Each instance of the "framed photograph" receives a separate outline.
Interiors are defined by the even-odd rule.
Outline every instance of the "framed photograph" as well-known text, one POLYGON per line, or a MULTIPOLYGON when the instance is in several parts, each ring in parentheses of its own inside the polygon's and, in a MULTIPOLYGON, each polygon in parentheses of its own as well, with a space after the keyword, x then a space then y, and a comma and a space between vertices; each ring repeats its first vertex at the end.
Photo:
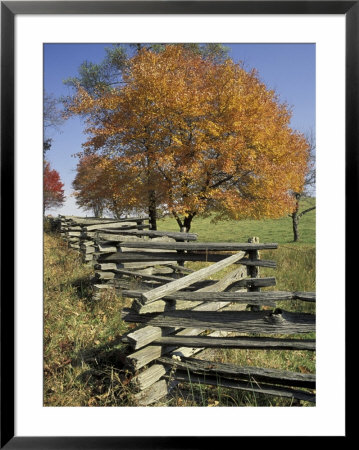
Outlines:
MULTIPOLYGON (((237 1, 1 1, 1 362, 1 448, 71 449, 82 448, 194 448, 227 438, 294 436, 312 437, 326 436, 349 437, 346 422, 346 296, 355 270, 350 256, 356 251, 354 220, 350 213, 357 202, 358 185, 359 33, 359 1, 237 1), (96 336, 110 318, 99 306, 96 310, 96 323, 85 324, 87 307, 79 299, 77 312, 66 300, 59 308, 55 301, 67 286, 50 284, 51 262, 44 260, 44 170, 48 171, 59 192, 63 192, 57 171, 44 166, 44 153, 56 142, 44 130, 48 118, 51 127, 63 126, 51 91, 57 90, 51 79, 78 89, 67 112, 87 113, 98 99, 81 89, 92 78, 99 77, 106 84, 104 101, 114 101, 111 69, 148 45, 174 48, 179 43, 198 54, 181 65, 184 71, 193 72, 200 48, 213 53, 229 49, 231 58, 243 59, 243 68, 254 69, 257 61, 281 74, 268 81, 276 92, 283 84, 312 106, 298 114, 295 126, 302 133, 311 133, 315 162, 316 182, 313 203, 305 204, 308 211, 317 210, 312 223, 312 265, 302 270, 314 273, 316 295, 315 356, 311 361, 316 375, 316 402, 311 407, 295 407, 286 403, 236 403, 236 398, 219 405, 217 397, 210 397, 195 404, 177 402, 147 407, 109 401, 114 392, 108 388, 117 375, 103 365, 97 370, 80 370, 83 359, 77 362, 58 357, 60 349, 64 355, 77 340, 91 338, 101 349, 103 338, 115 346, 111 335, 96 336), (62 314, 79 334, 69 340, 53 339, 44 319, 49 316, 62 327, 62 314), (94 375, 98 377, 90 397, 85 392, 94 375), (44 352, 53 351, 50 367, 44 361, 44 352), (54 301, 44 307, 44 288, 54 301), (111 381, 102 386, 100 371, 111 381), (105 47, 123 43, 112 51, 106 53, 105 47), (101 55, 112 63, 101 67, 101 55), (82 67, 77 79, 73 67, 82 67), (255 47, 260 59, 252 58, 255 47)), ((74 132, 75 128, 66 128, 59 139, 68 153, 78 153, 87 138, 74 132)), ((266 110, 269 123, 275 127, 291 109, 284 97, 279 115, 276 109, 266 110)), ((107 121, 98 122, 98 110, 94 110, 91 125, 98 139, 110 134, 107 121)), ((68 202, 63 216, 76 216, 74 196, 66 191, 68 202)), ((248 86, 260 86, 261 71, 258 76, 248 70, 248 86)), ((79 168, 75 161, 62 167, 70 179, 79 168)), ((180 54, 177 46, 171 63, 181 72, 180 54)), ((57 214, 51 207, 61 205, 63 201, 59 196, 50 200, 48 211, 57 214)), ((275 96, 265 89, 258 98, 265 95, 269 104, 275 96)), ((73 283, 70 291, 87 289, 82 283, 73 283)), ((309 370, 298 363, 297 371, 310 377, 309 370)), ((66 103, 67 90, 55 92, 66 103)), ((222 76, 234 67, 223 64, 222 76)), ((216 67, 220 67, 220 53, 215 53, 216 67)), ((199 76, 190 82, 203 87, 199 76)), ((139 71, 146 62, 144 58, 134 69, 139 71)), ((292 163, 285 159, 282 166, 289 169, 292 163)), ((289 175, 283 172, 277 180, 286 180, 289 175)), ((70 263, 62 254, 62 267, 70 263)), ((219 132, 207 127, 212 137, 219 132)), ((61 157, 54 168, 60 171, 61 157)), ((102 353, 98 350, 93 358, 100 358, 102 353)), ((134 102, 126 115, 137 107, 134 102)), ((108 149, 113 148, 113 141, 109 140, 108 149)), ((283 199, 277 195, 278 207, 283 199)))

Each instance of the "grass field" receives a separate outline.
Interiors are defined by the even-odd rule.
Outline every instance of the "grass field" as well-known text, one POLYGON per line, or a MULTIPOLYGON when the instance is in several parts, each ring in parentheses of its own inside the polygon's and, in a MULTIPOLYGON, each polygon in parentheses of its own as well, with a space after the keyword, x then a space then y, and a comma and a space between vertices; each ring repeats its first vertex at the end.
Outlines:
MULTIPOLYGON (((198 234, 198 240, 206 242, 214 241, 223 242, 246 242, 249 237, 258 236, 261 242, 275 242, 281 244, 290 244, 301 246, 305 244, 315 245, 315 209, 302 216, 299 223, 300 241, 297 243, 293 243, 293 235, 291 218, 287 216, 279 219, 255 220, 244 220, 238 221, 230 220, 217 223, 213 223, 210 218, 194 217, 190 232, 198 234)), ((167 217, 158 221, 158 230, 179 231, 179 226, 173 217, 167 217)), ((301 200, 299 212, 315 205, 315 198, 308 198, 301 200)))
MULTIPOLYGON (((44 233, 44 406, 134 406, 128 383, 128 376, 123 369, 124 359, 128 350, 120 341, 120 337, 130 326, 121 321, 119 312, 125 306, 129 306, 129 301, 110 294, 105 295, 100 301, 94 302, 91 297, 90 279, 93 270, 82 264, 79 255, 65 244, 58 235, 44 233)), ((299 226, 303 239, 298 243, 292 243, 290 218, 276 220, 211 223, 209 219, 194 218, 192 232, 198 233, 198 241, 228 241, 245 242, 250 236, 258 236, 261 242, 276 242, 280 244, 277 250, 262 252, 261 257, 277 261, 277 269, 261 269, 261 276, 276 276, 278 290, 315 291, 315 210, 303 216, 299 226)), ((166 403, 157 406, 285 406, 292 404, 289 400, 215 387, 207 387, 199 385, 190 385, 176 389, 166 403)), ((271 367, 307 373, 315 373, 315 353, 302 351, 292 352, 288 351, 232 350, 223 350, 212 355, 216 361, 232 362, 247 366, 271 367)), ((170 219, 160 220, 159 229, 177 230, 176 222, 170 219)), ((292 304, 291 309, 314 313, 314 306, 292 304)), ((199 269, 200 263, 192 263, 191 267, 199 269)), ((305 336, 313 338, 314 334, 305 336)))

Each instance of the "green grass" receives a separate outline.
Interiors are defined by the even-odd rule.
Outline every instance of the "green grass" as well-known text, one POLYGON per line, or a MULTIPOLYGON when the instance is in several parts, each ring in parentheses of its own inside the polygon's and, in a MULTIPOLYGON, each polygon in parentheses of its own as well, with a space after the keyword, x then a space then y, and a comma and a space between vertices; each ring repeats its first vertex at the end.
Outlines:
MULTIPOLYGON (((79 255, 65 244, 57 234, 44 233, 44 406, 134 406, 128 383, 129 374, 124 370, 124 359, 130 350, 119 341, 121 336, 130 327, 120 319, 120 310, 125 306, 129 306, 129 300, 125 300, 110 293, 104 294, 101 301, 92 301, 90 279, 93 274, 93 269, 82 264, 79 255)), ((246 242, 249 237, 258 236, 261 242, 278 242, 278 250, 264 250, 260 252, 261 259, 274 259, 277 263, 277 269, 260 268, 260 276, 276 276, 277 286, 269 289, 296 291, 315 291, 315 210, 303 216, 300 223, 301 241, 293 244, 290 218, 272 220, 211 223, 210 219, 194 218, 191 231, 198 234, 198 241, 246 242)), ((291 400, 223 388, 192 384, 184 384, 176 388, 168 399, 155 406, 291 406, 291 400)), ((234 350, 213 351, 213 357, 216 361, 227 362, 249 366, 269 367, 306 373, 315 373, 315 352, 287 351, 234 350)), ((315 313, 315 305, 297 301, 278 304, 283 309, 315 313)), ((178 224, 172 219, 159 220, 159 230, 178 230, 178 224)), ((204 263, 187 263, 190 268, 199 269, 204 263)), ((303 203, 302 208, 310 207, 315 200, 310 199, 303 203)), ((312 332, 307 338, 316 337, 312 332)), ((312 404, 302 402, 306 407, 312 404)))
MULTIPOLYGON (((293 243, 292 221, 290 217, 286 216, 279 219, 253 220, 243 220, 239 221, 231 220, 213 223, 210 217, 208 218, 194 217, 190 232, 198 234, 198 240, 205 242, 215 241, 220 242, 246 242, 249 237, 255 236, 259 237, 260 242, 275 242, 281 244, 293 243)), ((315 244, 315 209, 302 216, 299 223, 300 241, 293 245, 310 244, 315 244)), ((158 229, 168 231, 179 231, 179 226, 173 217, 168 217, 158 220, 158 229)), ((315 198, 302 199, 299 212, 315 205, 315 198)))

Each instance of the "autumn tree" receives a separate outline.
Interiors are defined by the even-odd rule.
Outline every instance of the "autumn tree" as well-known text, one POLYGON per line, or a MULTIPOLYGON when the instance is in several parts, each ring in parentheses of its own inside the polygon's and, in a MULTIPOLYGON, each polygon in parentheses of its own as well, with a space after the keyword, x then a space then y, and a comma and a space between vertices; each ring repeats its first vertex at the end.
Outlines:
MULTIPOLYGON (((159 54, 165 50, 168 44, 143 44, 139 43, 124 45, 118 44, 106 49, 106 56, 100 64, 96 64, 86 61, 80 66, 78 76, 65 80, 65 84, 75 89, 77 93, 81 90, 95 99, 100 98, 110 92, 114 87, 119 88, 127 83, 125 78, 131 64, 131 57, 141 51, 147 50, 159 54)), ((219 62, 224 61, 229 50, 221 44, 213 43, 206 44, 190 43, 184 44, 172 44, 172 46, 179 46, 184 49, 189 53, 199 56, 204 59, 219 62)), ((149 180, 148 185, 152 183, 152 187, 145 195, 150 221, 151 229, 157 229, 157 211, 160 197, 154 186, 154 180, 149 180)), ((73 101, 73 97, 63 98, 63 102, 68 111, 72 111, 73 101)), ((84 109, 81 112, 78 108, 76 112, 85 117, 89 116, 90 112, 84 109)), ((147 168, 148 176, 150 168, 147 168)), ((147 158, 150 157, 148 152, 147 158)))
POLYGON ((118 163, 130 171, 135 201, 141 203, 146 194, 150 211, 160 204, 165 205, 181 227, 189 231, 194 217, 215 212, 217 219, 279 217, 293 210, 295 202, 291 192, 302 191, 308 155, 307 140, 289 127, 291 114, 287 106, 279 102, 274 92, 261 83, 255 71, 248 72, 229 59, 206 58, 179 45, 168 45, 159 53, 144 48, 128 61, 126 71, 122 73, 123 85, 91 93, 80 85, 70 107, 72 113, 86 115, 90 137, 84 147, 86 152, 100 152, 106 155, 116 155, 118 163))
MULTIPOLYGON (((116 157, 111 157, 95 154, 91 154, 81 157, 77 165, 76 175, 72 185, 77 205, 86 210, 92 211, 96 217, 101 217, 105 212, 110 214, 116 218, 119 218, 125 214, 128 214, 139 207, 138 202, 133 200, 131 190, 133 170, 124 166, 116 157)), ((145 209, 146 204, 142 204, 142 209, 145 209)))
POLYGON ((72 186, 75 191, 74 196, 75 196, 77 205, 86 210, 92 211, 95 217, 102 217, 105 206, 105 201, 104 197, 105 189, 105 180, 102 168, 100 164, 101 158, 97 155, 89 155, 82 158, 77 165, 77 169, 76 176, 72 184, 72 186))
POLYGON ((61 206, 65 200, 64 192, 63 187, 64 186, 60 179, 60 176, 58 172, 50 167, 50 163, 45 161, 44 163, 43 182, 43 210, 45 214, 45 209, 56 208, 61 206))

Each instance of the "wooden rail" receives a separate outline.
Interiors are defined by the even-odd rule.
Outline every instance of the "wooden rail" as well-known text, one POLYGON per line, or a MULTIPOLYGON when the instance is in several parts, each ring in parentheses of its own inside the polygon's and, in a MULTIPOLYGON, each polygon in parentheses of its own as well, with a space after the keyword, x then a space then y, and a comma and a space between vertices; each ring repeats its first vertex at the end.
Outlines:
POLYGON ((198 242, 153 242, 143 241, 145 242, 134 243, 130 243, 125 247, 136 248, 144 248, 168 250, 205 251, 250 251, 264 249, 277 249, 279 244, 273 243, 266 244, 254 243, 218 243, 204 242, 206 243, 198 242))
MULTIPOLYGON (((154 238, 159 237, 168 237, 180 241, 186 240, 188 241, 192 241, 197 239, 197 234, 189 233, 169 232, 163 231, 147 230, 149 231, 143 230, 121 230, 121 235, 144 237, 154 238)), ((103 238, 106 240, 111 240, 115 241, 119 239, 115 236, 119 234, 116 230, 106 230, 106 233, 99 233, 98 235, 99 239, 103 238)))
MULTIPOLYGON (((164 345, 191 347, 220 348, 253 349, 300 350, 315 351, 315 340, 305 339, 290 339, 262 337, 254 337, 250 338, 241 336, 242 337, 235 337, 215 338, 207 336, 191 337, 193 336, 169 336, 159 338, 152 342, 152 345, 157 345, 166 346, 164 345)), ((131 343, 130 338, 126 342, 131 343)))
POLYGON ((158 362, 186 372, 190 371, 195 374, 210 376, 217 376, 221 378, 238 379, 243 381, 264 382, 297 387, 305 387, 315 389, 315 375, 309 374, 297 373, 275 369, 252 367, 245 367, 226 363, 212 362, 209 365, 208 361, 192 358, 187 358, 183 361, 166 357, 160 357, 158 362))
MULTIPOLYGON (((100 257, 99 261, 133 262, 155 261, 159 264, 164 261, 175 261, 182 259, 185 261, 218 262, 222 261, 229 255, 221 254, 217 254, 202 252, 187 252, 179 255, 174 253, 164 252, 160 253, 150 254, 143 252, 125 253, 119 252, 109 255, 105 255, 100 257)), ((259 260, 252 260, 252 259, 243 257, 244 251, 241 257, 235 263, 251 266, 257 266, 275 268, 277 264, 273 261, 259 260)))
POLYGON ((315 318, 312 314, 302 313, 294 313, 282 310, 268 311, 224 311, 220 312, 202 311, 170 311, 160 314, 153 313, 139 314, 125 308, 122 312, 122 319, 128 322, 143 323, 156 327, 201 328, 215 330, 221 330, 242 333, 255 333, 288 334, 308 333, 315 330, 315 318))

